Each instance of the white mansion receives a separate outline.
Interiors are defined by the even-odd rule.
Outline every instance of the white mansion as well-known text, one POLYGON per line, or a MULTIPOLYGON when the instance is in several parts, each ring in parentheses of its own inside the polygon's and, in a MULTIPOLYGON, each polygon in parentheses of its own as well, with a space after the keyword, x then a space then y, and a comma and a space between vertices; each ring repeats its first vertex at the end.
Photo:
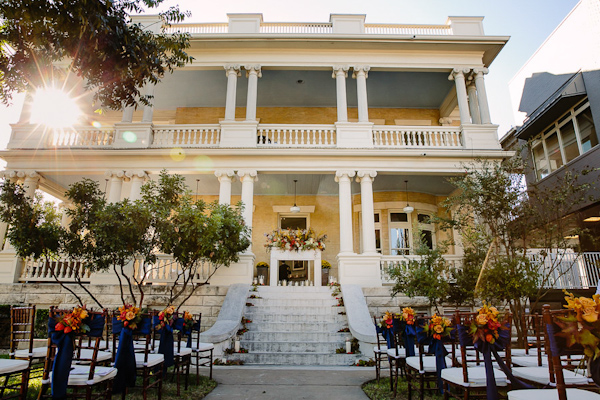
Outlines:
MULTIPOLYGON (((9 148, 0 155, 7 163, 5 178, 21 181, 32 194, 36 188, 62 199, 69 185, 86 177, 98 181, 110 201, 139 197, 143 181, 156 178, 162 169, 183 175, 190 189, 201 198, 232 204, 240 200, 245 204, 244 219, 252 229, 252 247, 242 255, 239 263, 217 271, 210 284, 217 286, 253 282, 258 261, 270 263, 270 284, 278 284, 278 256, 266 252, 264 234, 278 227, 308 227, 328 235, 327 248, 319 256, 332 264, 331 274, 344 284, 378 287, 387 280, 384 267, 409 255, 413 229, 419 225, 432 247, 445 237, 428 224, 427 216, 441 212, 440 203, 454 190, 446 179, 465 170, 460 165, 476 158, 501 159, 509 155, 499 145, 496 126, 490 119, 484 75, 509 38, 485 35, 481 17, 451 17, 442 25, 365 24, 365 15, 332 14, 328 23, 266 23, 260 14, 228 14, 228 23, 186 23, 167 27, 167 31, 190 32, 193 62, 165 77, 160 84, 144 89, 154 96, 153 106, 94 115, 90 105, 86 122, 67 131, 55 131, 30 123, 29 109, 25 106, 19 123, 13 125, 9 148)), ((0 254, 0 274, 3 283, 53 281, 40 265, 19 260, 7 242, 0 254)), ((309 262, 289 259, 293 280, 319 280, 309 262)), ((157 269, 150 282, 168 282, 174 272, 169 268, 157 269)), ((161 29, 155 16, 139 16, 132 18, 150 29, 161 29)), ((77 273, 84 273, 63 260, 60 265, 63 280, 77 273)), ((89 276, 90 283, 113 283, 114 275, 89 276)), ((459 260, 461 251, 457 247, 448 258, 459 260)), ((167 265, 169 254, 159 260, 167 265)), ((5 235, 7 226, 1 226, 0 234, 5 235)))

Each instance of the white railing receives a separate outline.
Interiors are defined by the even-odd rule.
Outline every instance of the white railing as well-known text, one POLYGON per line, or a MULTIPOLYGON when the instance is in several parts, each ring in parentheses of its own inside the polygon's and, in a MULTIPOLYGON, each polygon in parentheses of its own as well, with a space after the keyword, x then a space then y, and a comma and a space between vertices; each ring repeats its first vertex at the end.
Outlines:
POLYGON ((463 147, 462 135, 459 127, 445 126, 429 126, 425 127, 405 126, 389 126, 379 125, 373 127, 373 143, 376 148, 459 148, 463 147))
POLYGON ((19 279, 20 282, 56 282, 54 275, 62 282, 74 282, 78 276, 82 281, 89 282, 91 273, 81 262, 65 259, 61 259, 47 263, 42 260, 34 261, 30 259, 23 260, 23 265, 19 279))
MULTIPOLYGON (((392 256, 386 255, 381 257, 380 266, 380 272, 383 285, 384 284, 394 284, 395 282, 389 277, 389 268, 398 268, 407 269, 409 260, 417 260, 422 256, 412 255, 406 255, 392 256)), ((457 255, 444 255, 443 257, 452 268, 461 268, 463 256, 457 255)))
POLYGON ((75 127, 75 128, 63 130, 54 130, 48 135, 47 144, 50 147, 67 147, 71 148, 76 147, 107 147, 112 145, 114 140, 114 127, 99 128, 85 127, 75 127))
POLYGON ((548 277, 542 287, 554 289, 586 289, 596 287, 600 279, 600 252, 591 252, 579 253, 567 252, 565 253, 548 253, 545 257, 542 253, 528 254, 528 258, 534 263, 539 265, 540 271, 543 277, 548 277))
POLYGON ((407 35, 452 35, 452 28, 448 25, 409 25, 387 24, 365 24, 365 34, 372 34, 407 35))
POLYGON ((188 24, 180 24, 172 25, 165 30, 166 33, 178 33, 201 34, 213 34, 228 33, 228 23, 192 23, 188 24))
POLYGON ((220 129, 219 125, 174 124, 176 125, 157 125, 154 129, 154 138, 151 147, 218 147, 220 140, 220 129))
POLYGON ((329 33, 333 33, 333 28, 331 23, 263 23, 260 27, 260 33, 284 33, 297 34, 306 33, 310 34, 329 33))
POLYGON ((334 125, 272 125, 262 124, 258 126, 257 137, 257 143, 258 147, 335 147, 336 143, 336 130, 334 125))
MULTIPOLYGON (((162 284, 173 283, 177 280, 180 285, 185 279, 182 269, 180 264, 174 261, 171 255, 162 254, 158 256, 157 261, 153 264, 143 263, 141 259, 136 259, 134 263, 133 270, 134 274, 139 280, 143 280, 145 284, 162 284)), ((215 270, 213 264, 204 261, 197 269, 192 281, 195 283, 203 282, 207 280, 215 270)))

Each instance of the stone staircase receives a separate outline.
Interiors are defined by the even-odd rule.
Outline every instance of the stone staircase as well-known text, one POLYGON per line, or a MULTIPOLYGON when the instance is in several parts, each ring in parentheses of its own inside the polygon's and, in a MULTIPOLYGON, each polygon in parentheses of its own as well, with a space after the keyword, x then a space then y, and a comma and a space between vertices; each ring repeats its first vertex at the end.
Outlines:
POLYGON ((329 287, 270 287, 264 286, 258 288, 258 292, 250 292, 260 298, 249 298, 247 302, 255 305, 246 307, 244 317, 253 322, 245 324, 249 331, 241 336, 241 347, 247 349, 249 353, 235 353, 226 357, 232 360, 243 360, 246 365, 350 365, 355 363, 360 355, 336 354, 336 348, 345 347, 346 339, 351 338, 351 334, 337 332, 342 328, 347 327, 347 317, 338 313, 345 311, 345 307, 334 307, 338 301, 332 296, 329 287))

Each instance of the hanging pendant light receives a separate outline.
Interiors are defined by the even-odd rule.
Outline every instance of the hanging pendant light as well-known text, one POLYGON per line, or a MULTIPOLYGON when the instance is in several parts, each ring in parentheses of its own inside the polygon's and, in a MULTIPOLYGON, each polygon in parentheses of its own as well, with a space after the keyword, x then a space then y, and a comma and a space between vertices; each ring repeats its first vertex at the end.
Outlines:
POLYGON ((409 214, 413 212, 414 210, 414 208, 409 205, 408 198, 408 180, 405 180, 405 188, 407 204, 406 207, 404 207, 403 211, 407 214, 409 214))
POLYGON ((294 205, 290 208, 290 212, 292 213, 296 213, 300 212, 300 207, 296 205, 296 190, 297 180, 294 180, 294 205))

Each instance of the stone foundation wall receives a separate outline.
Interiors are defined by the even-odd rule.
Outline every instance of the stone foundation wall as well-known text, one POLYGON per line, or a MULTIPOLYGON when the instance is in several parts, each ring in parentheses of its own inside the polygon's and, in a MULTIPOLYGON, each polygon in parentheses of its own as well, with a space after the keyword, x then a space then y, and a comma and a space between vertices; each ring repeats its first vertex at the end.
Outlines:
POLYGON ((384 314, 387 310, 394 313, 399 313, 403 307, 412 307, 417 312, 428 312, 429 310, 428 300, 424 297, 420 297, 410 298, 401 294, 399 294, 393 298, 391 296, 391 287, 385 287, 363 288, 363 292, 369 311, 371 315, 380 316, 384 314))
MULTIPOLYGON (((0 284, 0 304, 14 305, 19 304, 34 304, 39 308, 48 308, 53 305, 63 308, 72 307, 78 303, 76 298, 64 288, 57 284, 0 284)), ((215 322, 227 293, 228 287, 206 285, 197 289, 195 293, 185 304, 181 309, 195 313, 202 312, 202 331, 209 329, 215 322)), ((89 285, 89 290, 106 309, 113 310, 122 305, 119 287, 115 285, 89 285)), ((166 307, 169 296, 169 288, 165 286, 146 286, 143 307, 160 310, 166 307)), ((70 284, 69 288, 78 294, 89 308, 97 308, 96 304, 85 293, 79 286, 70 284)), ((126 301, 130 301, 130 297, 126 297, 126 301)))

